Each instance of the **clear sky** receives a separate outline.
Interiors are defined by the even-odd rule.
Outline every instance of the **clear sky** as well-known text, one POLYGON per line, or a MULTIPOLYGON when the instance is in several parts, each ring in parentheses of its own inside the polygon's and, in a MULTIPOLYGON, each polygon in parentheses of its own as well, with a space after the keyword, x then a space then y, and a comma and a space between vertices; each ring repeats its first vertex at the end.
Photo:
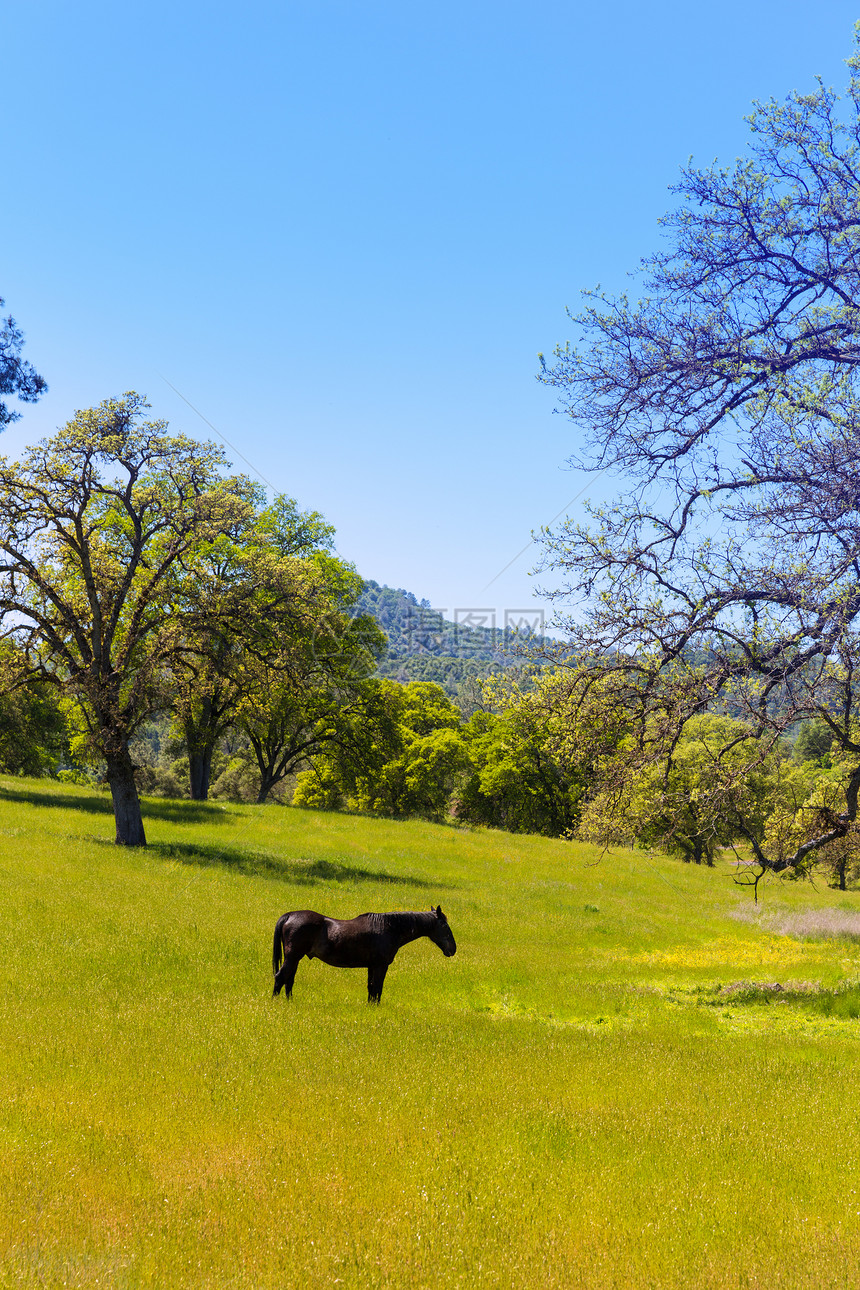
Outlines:
POLYGON ((260 2, 31 0, 4 6, 0 42, 4 119, 0 294, 27 335, 26 355, 50 383, 50 393, 0 438, 0 449, 12 456, 83 407, 134 387, 177 429, 205 438, 212 434, 172 387, 201 412, 265 480, 336 524, 339 551, 371 579, 412 590, 441 608, 519 609, 532 603, 534 548, 514 560, 536 529, 589 494, 589 479, 564 468, 576 428, 553 412, 553 394, 535 381, 538 351, 549 352, 571 332, 564 312, 584 286, 624 289, 626 272, 658 245, 657 218, 672 204, 667 189, 685 160, 730 162, 745 146, 750 102, 824 82, 843 87, 857 6, 841 0, 748 0, 533 4, 503 0, 319 0, 260 2))

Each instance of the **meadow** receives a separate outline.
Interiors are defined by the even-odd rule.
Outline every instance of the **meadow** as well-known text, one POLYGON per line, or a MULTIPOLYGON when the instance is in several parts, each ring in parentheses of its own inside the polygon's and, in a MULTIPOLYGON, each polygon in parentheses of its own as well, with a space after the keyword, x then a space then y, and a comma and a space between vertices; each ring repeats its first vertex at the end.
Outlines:
POLYGON ((860 1282, 860 1132, 855 1104, 860 1073, 860 895, 804 884, 767 883, 757 907, 726 865, 715 873, 638 851, 599 855, 583 845, 494 832, 265 807, 147 801, 147 850, 115 848, 108 797, 96 790, 0 778, 0 1286, 150 1287, 747 1287, 856 1287, 860 1282), (369 909, 424 909, 441 902, 459 945, 449 961, 426 939, 402 949, 388 975, 380 1008, 367 1007, 365 974, 302 962, 292 1001, 271 1000, 271 940, 276 918, 287 909, 308 907, 346 918, 369 909))

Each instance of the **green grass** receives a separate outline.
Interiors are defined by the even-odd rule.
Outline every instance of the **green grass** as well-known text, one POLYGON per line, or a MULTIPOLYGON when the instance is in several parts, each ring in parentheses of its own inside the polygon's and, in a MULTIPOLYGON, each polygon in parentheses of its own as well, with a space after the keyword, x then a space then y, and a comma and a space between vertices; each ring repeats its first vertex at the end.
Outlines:
POLYGON ((116 849, 107 798, 77 788, 0 778, 0 1285, 144 1287, 418 1286, 473 1287, 856 1287, 860 1282, 860 1135, 855 1108, 860 1070, 860 895, 770 883, 757 910, 729 876, 634 852, 603 858, 584 847, 536 838, 273 808, 148 802, 146 852, 116 849), (304 906, 346 918, 368 909, 426 908, 441 901, 460 948, 448 961, 427 940, 405 948, 389 972, 380 1009, 365 1005, 365 975, 302 962, 292 1002, 271 999, 271 935, 279 913, 304 906))

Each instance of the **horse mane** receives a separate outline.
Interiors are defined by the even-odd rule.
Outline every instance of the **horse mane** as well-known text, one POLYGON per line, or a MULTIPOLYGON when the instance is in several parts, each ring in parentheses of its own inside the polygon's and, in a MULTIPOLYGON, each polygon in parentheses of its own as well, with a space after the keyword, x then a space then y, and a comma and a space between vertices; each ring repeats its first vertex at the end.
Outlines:
POLYGON ((368 913, 362 916, 369 920, 372 930, 379 931, 403 930, 413 932, 428 925, 433 915, 423 911, 411 911, 407 912, 375 913, 368 913))

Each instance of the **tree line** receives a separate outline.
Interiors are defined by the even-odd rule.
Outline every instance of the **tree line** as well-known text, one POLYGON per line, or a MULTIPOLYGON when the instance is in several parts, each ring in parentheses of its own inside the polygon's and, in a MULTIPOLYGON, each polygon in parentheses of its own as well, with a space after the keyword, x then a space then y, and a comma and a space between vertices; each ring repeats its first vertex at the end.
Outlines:
MULTIPOLYGON (((238 730, 257 770, 260 799, 298 772, 297 801, 395 814, 412 812, 612 842, 620 837, 665 846, 695 862, 710 863, 718 846, 741 844, 753 884, 768 872, 800 877, 819 863, 851 866, 860 820, 860 34, 844 99, 825 86, 754 106, 748 152, 728 167, 684 167, 663 225, 663 247, 638 265, 641 299, 592 291, 571 321, 574 334, 539 371, 574 424, 575 466, 613 477, 613 500, 539 535, 567 641, 557 656, 547 642, 535 642, 543 666, 528 679, 470 677, 468 721, 428 674, 403 686, 372 677, 385 642, 372 620, 349 616, 362 587, 354 568, 336 559, 325 522, 284 500, 269 506, 248 480, 229 474, 217 448, 169 435, 134 394, 83 413, 16 464, 0 463, 0 597, 9 729, 52 731, 51 693, 74 755, 101 759, 113 795, 119 842, 144 842, 131 748, 149 714, 169 711, 183 733, 194 795, 205 795, 218 742, 238 730)), ((10 319, 0 333, 0 392, 35 399, 45 384, 20 358, 21 334, 10 319)))
MULTIPOLYGON (((220 610, 215 622, 193 619, 186 604, 181 635, 161 657, 162 670, 132 730, 127 749, 135 790, 206 799, 214 764, 218 797, 264 802, 279 786, 296 807, 352 811, 395 819, 410 817, 594 842, 602 848, 629 845, 662 849, 689 863, 713 865, 720 850, 733 852, 742 878, 750 866, 749 833, 779 856, 791 853, 811 828, 821 828, 836 809, 847 767, 826 722, 803 722, 775 747, 735 715, 708 711, 689 721, 665 761, 642 735, 641 708, 613 675, 583 688, 591 670, 569 659, 562 665, 533 662, 480 681, 477 703, 465 709, 435 682, 397 682, 373 673, 384 639, 375 623, 351 619, 345 612, 362 587, 355 571, 331 555, 331 531, 321 518, 280 497, 270 506, 259 505, 239 547, 235 532, 198 552, 211 581, 195 594, 220 610), (273 541, 277 560, 263 580, 254 543, 273 541), (229 620, 223 615, 227 595, 241 594, 242 613, 229 620), (324 649, 316 646, 322 608, 324 649), (254 569, 254 596, 244 583, 254 569), (240 624, 228 637, 227 621, 240 624)), ((78 767, 61 778, 108 776, 104 741, 81 699, 58 675, 34 674, 21 643, 4 645, 5 692, 0 701, 0 766, 13 773, 52 774, 62 760, 78 767)), ((795 877, 820 869, 841 888, 860 875, 860 847, 853 831, 810 851, 795 877)))
MULTIPOLYGON (((837 807, 849 767, 826 722, 803 722, 776 745, 758 738, 747 722, 722 712, 706 712, 687 722, 668 759, 642 754, 640 713, 610 680, 582 692, 588 669, 569 661, 565 666, 535 668, 487 679, 482 686, 482 705, 467 718, 438 686, 428 683, 376 682, 379 706, 375 728, 365 725, 354 744, 331 744, 297 780, 293 804, 321 809, 350 809, 396 818, 414 816, 592 842, 607 850, 621 845, 663 850, 686 862, 712 866, 721 850, 735 860, 740 881, 747 881, 756 856, 749 837, 778 857, 793 854, 802 838, 826 825, 837 807)), ((860 875, 860 837, 852 830, 806 853, 805 864, 791 867, 792 877, 810 876, 817 869, 843 889, 860 875)))
POLYGON ((335 738, 385 644, 373 621, 348 614, 363 585, 354 568, 334 555, 332 530, 316 512, 302 512, 286 497, 268 504, 262 490, 241 475, 230 475, 218 446, 170 434, 164 421, 145 419, 149 404, 133 392, 80 412, 55 435, 28 449, 21 462, 0 461, 0 616, 3 628, 5 710, 20 732, 40 733, 26 757, 18 755, 18 770, 46 764, 52 740, 64 739, 72 760, 99 764, 112 794, 118 843, 141 846, 146 842, 132 752, 133 740, 152 713, 169 711, 183 732, 189 759, 191 797, 207 797, 213 751, 229 727, 240 725, 259 767, 259 801, 316 751, 335 738))

